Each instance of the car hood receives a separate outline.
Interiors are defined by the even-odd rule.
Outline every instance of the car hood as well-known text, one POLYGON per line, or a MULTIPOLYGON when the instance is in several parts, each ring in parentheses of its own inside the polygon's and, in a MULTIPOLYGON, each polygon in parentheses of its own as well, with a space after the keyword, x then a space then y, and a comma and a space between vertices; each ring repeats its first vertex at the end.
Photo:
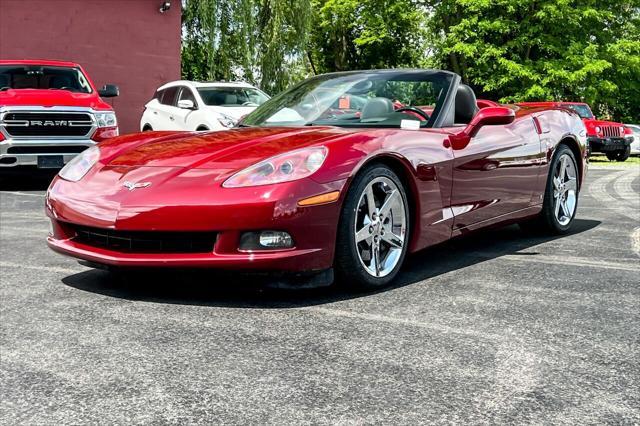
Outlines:
MULTIPOLYGON (((202 133, 168 132, 147 132, 122 136, 105 141, 99 145, 101 152, 100 165, 92 169, 81 181, 81 185, 69 185, 61 178, 55 179, 49 191, 52 201, 64 199, 67 220, 104 227, 112 226, 151 208, 166 206, 169 198, 174 205, 187 205, 202 199, 202 187, 210 187, 216 182, 221 185, 224 180, 237 171, 271 156, 308 146, 326 143, 348 136, 357 131, 329 127, 297 128, 243 128, 226 131, 202 133)), ((219 203, 225 203, 226 192, 207 191, 208 200, 217 199, 219 203)))
POLYGON ((206 111, 210 111, 228 116, 236 120, 239 120, 246 115, 252 112, 257 107, 232 107, 210 106, 205 106, 206 111))
POLYGON ((48 90, 36 89, 8 89, 10 90, 0 91, 0 106, 37 106, 50 107, 57 106, 80 107, 87 107, 99 110, 112 110, 111 106, 103 101, 96 93, 80 93, 64 90, 46 89, 48 90))
POLYGON ((354 133, 354 130, 326 127, 291 128, 283 127, 267 127, 263 128, 240 128, 214 132, 166 133, 160 132, 131 135, 106 141, 101 144, 103 155, 101 162, 109 166, 130 167, 171 167, 216 170, 220 172, 238 170, 272 156, 308 146, 319 144, 354 133))

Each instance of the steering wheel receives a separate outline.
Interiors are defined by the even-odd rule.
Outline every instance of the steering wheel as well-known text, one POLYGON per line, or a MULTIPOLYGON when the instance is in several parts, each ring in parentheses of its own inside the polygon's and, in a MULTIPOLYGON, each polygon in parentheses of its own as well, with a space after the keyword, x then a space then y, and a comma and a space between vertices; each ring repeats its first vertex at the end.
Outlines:
POLYGON ((430 117, 427 113, 420 109, 416 107, 410 106, 405 106, 395 110, 395 112, 402 112, 407 111, 416 113, 427 121, 431 118, 430 117))
POLYGON ((241 106, 252 106, 250 107, 259 106, 256 103, 249 101, 242 103, 241 106))

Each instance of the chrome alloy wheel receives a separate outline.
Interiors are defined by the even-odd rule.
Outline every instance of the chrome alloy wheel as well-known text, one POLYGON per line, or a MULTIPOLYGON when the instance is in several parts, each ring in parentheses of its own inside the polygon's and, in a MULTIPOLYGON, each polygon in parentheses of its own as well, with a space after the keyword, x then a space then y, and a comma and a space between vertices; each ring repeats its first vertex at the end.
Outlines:
POLYGON ((554 203, 554 211, 555 217, 561 226, 565 226, 571 222, 576 208, 577 200, 577 172, 575 164, 571 157, 567 154, 563 154, 557 163, 557 167, 553 175, 554 203))
POLYGON ((402 257, 403 248, 405 244, 405 235, 407 227, 407 214, 401 192, 396 184, 390 179, 386 177, 378 177, 369 182, 359 198, 355 220, 355 239, 356 249, 361 264, 369 274, 375 277, 383 277, 392 272, 402 257))

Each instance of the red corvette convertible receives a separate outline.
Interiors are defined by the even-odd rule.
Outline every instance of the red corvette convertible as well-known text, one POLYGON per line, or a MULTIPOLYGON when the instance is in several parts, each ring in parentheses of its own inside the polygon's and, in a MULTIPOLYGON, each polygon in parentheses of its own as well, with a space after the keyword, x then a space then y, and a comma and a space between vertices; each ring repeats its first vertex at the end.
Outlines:
POLYGON ((567 109, 485 106, 480 110, 473 91, 454 73, 434 70, 383 70, 338 73, 316 76, 298 84, 259 107, 231 131, 206 133, 152 132, 116 137, 84 152, 65 167, 49 188, 45 206, 53 226, 47 243, 54 250, 94 266, 120 269, 158 267, 200 267, 277 273, 295 283, 319 285, 333 282, 334 272, 346 283, 368 288, 386 285, 397 275, 406 254, 490 225, 519 222, 544 232, 565 233, 572 225, 587 164, 585 128, 579 117, 567 109))

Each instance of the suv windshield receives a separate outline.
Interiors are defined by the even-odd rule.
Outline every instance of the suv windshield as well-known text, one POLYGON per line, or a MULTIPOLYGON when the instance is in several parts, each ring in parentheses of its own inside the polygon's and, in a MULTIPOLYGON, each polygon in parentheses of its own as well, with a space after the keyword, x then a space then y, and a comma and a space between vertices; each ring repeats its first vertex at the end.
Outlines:
POLYGON ((327 74, 311 78, 296 85, 270 100, 250 114, 242 121, 242 125, 255 126, 282 126, 325 125, 351 127, 401 127, 404 120, 419 121, 422 128, 431 126, 443 103, 453 81, 453 74, 439 71, 409 70, 395 70, 393 71, 370 71, 327 74))
POLYGON ((74 92, 91 93, 92 89, 88 81, 81 71, 77 68, 49 66, 19 65, 5 65, 0 67, 0 90, 17 89, 53 89, 66 90, 74 92))
POLYGON ((211 106, 236 107, 256 107, 261 105, 269 99, 267 95, 257 89, 245 87, 198 87, 198 91, 204 103, 211 106))
POLYGON ((593 119, 593 115, 590 109, 587 105, 573 104, 564 105, 577 113, 581 118, 589 119, 593 119))

